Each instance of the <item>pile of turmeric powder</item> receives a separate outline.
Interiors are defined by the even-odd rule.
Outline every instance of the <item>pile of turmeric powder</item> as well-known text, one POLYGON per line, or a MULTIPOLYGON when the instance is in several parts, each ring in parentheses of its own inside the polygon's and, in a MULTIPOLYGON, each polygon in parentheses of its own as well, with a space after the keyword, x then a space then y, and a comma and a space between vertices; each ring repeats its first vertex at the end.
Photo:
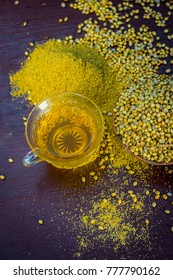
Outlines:
POLYGON ((124 87, 128 85, 126 76, 124 70, 124 80, 120 79, 120 72, 115 68, 110 67, 104 58, 98 52, 95 48, 89 47, 79 44, 67 44, 63 41, 52 39, 43 44, 38 44, 30 54, 21 68, 17 73, 10 75, 10 80, 12 91, 12 95, 17 97, 24 96, 34 105, 49 97, 60 94, 64 92, 75 92, 87 96, 92 100, 103 110, 112 109, 113 104, 124 87))

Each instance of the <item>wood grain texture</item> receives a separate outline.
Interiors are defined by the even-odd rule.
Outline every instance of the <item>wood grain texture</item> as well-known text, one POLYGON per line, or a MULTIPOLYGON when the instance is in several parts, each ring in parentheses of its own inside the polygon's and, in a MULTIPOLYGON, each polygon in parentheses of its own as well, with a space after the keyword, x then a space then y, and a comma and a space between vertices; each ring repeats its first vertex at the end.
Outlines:
MULTIPOLYGON (((28 115, 31 109, 28 104, 19 100, 12 100, 9 83, 9 72, 18 70, 21 62, 24 58, 24 53, 30 42, 40 42, 48 38, 63 38, 68 35, 78 36, 77 31, 77 24, 89 17, 69 8, 63 9, 60 6, 61 1, 51 0, 26 0, 15 6, 14 1, 0 0, 0 174, 6 175, 6 181, 0 181, 0 259, 72 259, 77 249, 75 244, 78 228, 72 229, 71 217, 80 213, 80 206, 87 209, 87 201, 104 187, 99 182, 94 182, 85 188, 81 183, 81 176, 93 169, 95 163, 75 171, 67 171, 59 170, 43 162, 32 168, 25 168, 22 164, 22 159, 29 149, 25 140, 24 131, 23 117, 28 115), (58 24, 58 18, 68 16, 70 20, 64 24, 58 24), (39 227, 38 220, 44 219, 44 225, 39 227), (15 162, 10 164, 7 159, 13 157, 15 162), (23 27, 24 20, 28 22, 27 27, 23 27), (46 6, 41 5, 46 2, 46 6)), ((164 213, 164 200, 154 212, 152 219, 153 227, 151 234, 156 246, 149 252, 143 247, 131 251, 130 258, 135 259, 173 259, 173 235, 169 229, 173 224, 172 218, 164 213)), ((164 167, 156 167, 154 176, 150 178, 151 190, 156 187, 173 190, 173 179, 171 174, 165 174, 164 167)), ((121 252, 117 255, 112 251, 105 248, 97 251, 97 259, 118 259, 128 256, 128 252, 121 252)), ((90 251, 85 253, 81 258, 86 259, 91 259, 95 253, 90 251)), ((104 171, 102 175, 107 181, 107 175, 104 171)))

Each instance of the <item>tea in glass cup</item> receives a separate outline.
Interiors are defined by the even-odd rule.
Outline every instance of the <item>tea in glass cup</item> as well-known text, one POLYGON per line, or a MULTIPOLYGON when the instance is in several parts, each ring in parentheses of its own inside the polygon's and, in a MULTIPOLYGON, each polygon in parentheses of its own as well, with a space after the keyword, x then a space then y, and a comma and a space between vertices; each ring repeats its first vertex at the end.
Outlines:
POLYGON ((25 132, 27 141, 31 149, 31 151, 24 157, 23 162, 25 166, 31 166, 42 160, 47 162, 59 168, 73 169, 86 164, 92 161, 98 156, 99 146, 103 136, 104 128, 104 123, 102 115, 99 109, 93 101, 86 97, 75 93, 62 93, 57 96, 46 99, 35 107, 29 115, 25 132))

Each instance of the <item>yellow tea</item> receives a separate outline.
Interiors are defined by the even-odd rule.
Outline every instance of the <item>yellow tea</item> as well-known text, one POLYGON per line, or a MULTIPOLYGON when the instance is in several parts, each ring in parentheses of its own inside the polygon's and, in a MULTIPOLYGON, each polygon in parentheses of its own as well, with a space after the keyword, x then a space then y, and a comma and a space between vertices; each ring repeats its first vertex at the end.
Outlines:
POLYGON ((67 158, 75 157, 85 152, 90 146, 90 145, 94 145, 94 139, 96 138, 96 134, 97 128, 96 123, 86 110, 88 109, 82 109, 66 105, 63 107, 59 107, 57 103, 50 112, 48 112, 42 116, 38 119, 35 128, 36 142, 37 146, 41 149, 46 153, 50 154, 52 157, 67 158))
POLYGON ((97 157, 100 143, 103 135, 104 124, 102 115, 98 107, 89 99, 78 94, 70 93, 64 93, 56 97, 50 98, 44 101, 33 109, 28 119, 26 130, 26 138, 32 151, 24 159, 24 165, 29 166, 33 165, 39 161, 44 160, 59 168, 75 168, 79 166, 84 165, 92 161, 97 157))

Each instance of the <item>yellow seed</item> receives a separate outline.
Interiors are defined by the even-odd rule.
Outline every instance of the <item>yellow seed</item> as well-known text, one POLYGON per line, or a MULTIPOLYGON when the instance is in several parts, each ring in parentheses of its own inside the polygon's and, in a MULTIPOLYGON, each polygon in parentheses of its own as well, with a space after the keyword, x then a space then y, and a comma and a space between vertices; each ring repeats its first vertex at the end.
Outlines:
POLYGON ((169 174, 173 173, 173 170, 168 170, 167 174, 168 173, 169 174))
POLYGON ((61 17, 59 20, 59 23, 62 23, 63 21, 63 19, 61 17))
POLYGON ((148 226, 150 222, 149 219, 147 219, 145 220, 146 226, 148 226))
POLYGON ((84 177, 82 177, 82 182, 86 183, 84 182, 86 182, 86 178, 84 177))
POLYGON ((92 220, 91 221, 90 223, 92 224, 92 225, 96 223, 96 220, 94 219, 92 220))
POLYGON ((106 156, 104 157, 105 161, 108 161, 109 157, 108 159, 108 156, 106 156))
POLYGON ((27 51, 26 50, 24 54, 26 55, 24 56, 29 56, 29 52, 27 51))
POLYGON ((131 194, 134 192, 131 190, 129 190, 128 193, 131 194))
POLYGON ((156 194, 155 197, 156 200, 160 199, 160 195, 158 194, 156 194))
POLYGON ((150 193, 147 189, 146 194, 147 195, 151 194, 150 193))
POLYGON ((70 19, 67 17, 66 17, 64 18, 64 22, 66 22, 70 19))
POLYGON ((99 168, 104 169, 107 167, 104 165, 103 165, 99 168))
POLYGON ((153 202, 152 205, 153 208, 155 208, 157 204, 155 203, 157 202, 153 202))
POLYGON ((44 221, 41 219, 39 219, 38 222, 41 226, 42 225, 44 224, 44 221))
POLYGON ((25 28, 28 24, 26 20, 24 23, 23 21, 23 25, 25 28))
POLYGON ((96 174, 94 177, 94 180, 98 180, 98 176, 96 174))
POLYGON ((91 173, 90 171, 90 176, 94 176, 95 174, 95 172, 93 170, 91 173))
POLYGON ((122 204, 122 200, 120 199, 118 199, 118 203, 119 205, 122 204))
POLYGON ((171 230, 173 233, 173 227, 172 225, 171 230))
POLYGON ((3 180, 5 180, 6 176, 5 178, 5 175, 0 175, 0 179, 3 180))
POLYGON ((167 200, 168 198, 169 197, 165 194, 162 195, 164 196, 162 196, 164 200, 167 200))
POLYGON ((138 202, 137 201, 137 197, 134 197, 133 200, 134 203, 138 202))
POLYGON ((116 193, 111 193, 111 196, 114 197, 116 196, 116 193))
POLYGON ((160 195, 160 191, 156 190, 155 193, 156 195, 160 195))
POLYGON ((28 44, 32 47, 35 45, 33 44, 35 43, 31 42, 28 44))
POLYGON ((137 186, 138 184, 138 182, 136 180, 133 184, 133 186, 137 186))
POLYGON ((167 214, 170 214, 171 213, 170 210, 165 210, 166 215, 167 214))
POLYGON ((171 69, 169 68, 167 68, 165 72, 167 73, 171 73, 171 69))
POLYGON ((130 170, 130 166, 127 165, 126 168, 128 170, 130 170))
POLYGON ((133 170, 129 170, 128 173, 130 174, 134 174, 134 171, 133 170))
POLYGON ((100 225, 101 226, 98 226, 99 231, 100 230, 104 230, 104 227, 100 225))
POLYGON ((8 160, 9 163, 13 163, 14 161, 14 159, 10 158, 8 160))

